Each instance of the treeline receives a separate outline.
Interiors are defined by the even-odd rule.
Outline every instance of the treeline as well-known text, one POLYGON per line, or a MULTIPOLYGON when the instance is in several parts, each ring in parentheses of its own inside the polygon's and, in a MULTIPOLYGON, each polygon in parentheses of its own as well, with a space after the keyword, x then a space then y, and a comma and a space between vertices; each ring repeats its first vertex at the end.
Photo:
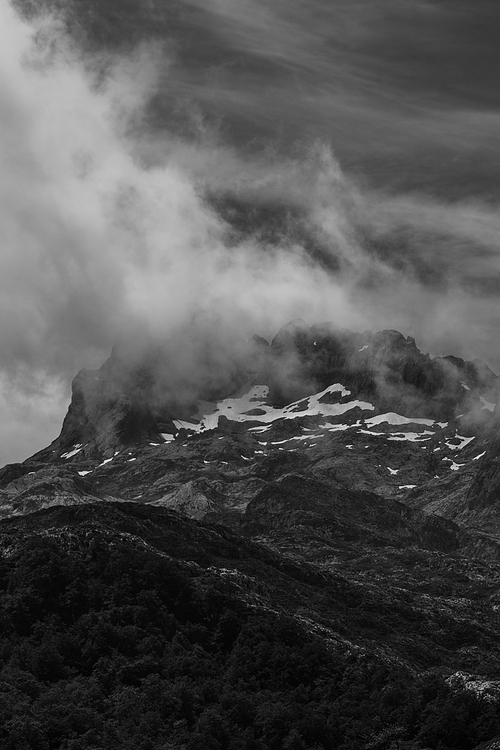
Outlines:
POLYGON ((437 673, 416 678, 365 655, 340 656, 332 646, 305 632, 293 619, 243 605, 215 574, 182 565, 118 536, 112 543, 99 538, 64 540, 33 536, 20 550, 0 560, 1 619, 0 746, 4 750, 296 750, 419 749, 468 750, 500 732, 500 711, 497 705, 466 691, 453 691, 437 673))

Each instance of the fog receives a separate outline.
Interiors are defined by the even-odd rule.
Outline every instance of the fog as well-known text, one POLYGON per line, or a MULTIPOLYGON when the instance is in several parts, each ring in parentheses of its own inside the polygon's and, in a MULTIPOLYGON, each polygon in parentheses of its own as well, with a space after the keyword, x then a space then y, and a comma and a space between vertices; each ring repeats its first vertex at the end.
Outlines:
MULTIPOLYGON (((253 332, 271 338, 290 318, 303 317, 310 323, 329 320, 356 330, 394 328, 414 337, 425 352, 482 358, 495 368, 500 365, 495 333, 498 323, 500 215, 488 189, 465 188, 463 153, 480 170, 494 151, 498 112, 484 104, 493 95, 485 85, 481 103, 463 83, 452 97, 449 81, 440 82, 449 94, 435 107, 427 68, 417 65, 419 85, 406 82, 377 52, 392 27, 411 35, 411 18, 421 30, 429 13, 439 14, 438 32, 450 12, 446 3, 384 3, 377 12, 367 3, 262 4, 252 0, 239 3, 185 1, 192 30, 212 42, 192 59, 192 37, 147 35, 126 45, 94 44, 68 31, 68 16, 21 16, 4 0, 0 0, 0 380, 1 392, 0 463, 23 459, 56 436, 69 399, 69 383, 79 368, 101 365, 116 340, 141 323, 155 336, 168 338, 202 309, 249 337, 253 332), (430 168, 417 158, 425 147, 430 168)), ((442 56, 455 61, 456 51, 443 42, 442 56)))

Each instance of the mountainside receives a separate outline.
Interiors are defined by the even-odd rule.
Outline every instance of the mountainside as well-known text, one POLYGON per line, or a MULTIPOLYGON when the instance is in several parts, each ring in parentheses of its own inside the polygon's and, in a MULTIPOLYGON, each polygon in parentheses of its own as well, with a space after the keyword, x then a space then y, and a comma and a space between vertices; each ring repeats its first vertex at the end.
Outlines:
POLYGON ((257 336, 245 342, 236 332, 201 317, 164 343, 137 334, 118 343, 100 370, 79 372, 74 381, 72 400, 58 439, 24 462, 0 470, 2 582, 5 633, 4 684, 20 698, 5 719, 17 738, 5 747, 283 748, 473 748, 500 733, 500 535, 498 504, 498 377, 482 362, 421 354, 414 340, 394 331, 358 333, 296 320, 281 329, 271 343, 257 336), (58 729, 46 730, 49 700, 87 706, 87 714, 72 719, 62 711, 58 729), (30 731, 18 728, 19 705, 29 707, 30 731), (135 724, 117 710, 130 704, 135 724), (164 703, 145 708, 153 693, 164 703))
POLYGON ((72 400, 59 437, 52 444, 22 464, 10 465, 0 471, 0 493, 3 515, 28 512, 57 503, 80 503, 95 499, 138 500, 176 508, 194 517, 243 524, 247 506, 264 488, 273 487, 291 473, 323 484, 327 491, 371 492, 383 499, 394 498, 452 520, 463 517, 467 526, 480 525, 484 506, 490 511, 495 490, 496 416, 494 412, 499 386, 498 378, 482 361, 466 362, 453 356, 432 358, 419 352, 414 340, 394 331, 356 333, 325 324, 310 327, 299 319, 282 328, 270 344, 257 335, 245 342, 235 331, 201 316, 163 343, 136 332, 116 345, 109 360, 97 371, 82 371, 74 378, 72 400))

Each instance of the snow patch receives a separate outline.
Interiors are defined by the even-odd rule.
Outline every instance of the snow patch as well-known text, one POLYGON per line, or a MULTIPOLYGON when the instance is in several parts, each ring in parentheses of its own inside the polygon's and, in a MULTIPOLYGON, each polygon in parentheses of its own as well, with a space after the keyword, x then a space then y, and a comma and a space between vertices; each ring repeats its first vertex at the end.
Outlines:
POLYGON ((180 420, 174 420, 175 427, 199 432, 204 429, 216 429, 220 417, 224 415, 227 419, 240 422, 257 421, 264 424, 249 429, 256 432, 264 431, 269 425, 279 419, 293 419, 297 417, 314 416, 338 416, 356 408, 366 411, 373 411, 375 407, 371 403, 357 400, 335 404, 321 403, 321 399, 328 394, 339 393, 341 398, 349 397, 350 393, 340 382, 329 386, 319 393, 296 401, 282 408, 275 408, 267 404, 268 386, 256 386, 243 388, 233 397, 216 402, 199 401, 199 409, 192 421, 180 420), (262 413, 256 414, 247 413, 257 408, 262 413))
POLYGON ((323 438, 325 434, 319 434, 315 435, 295 436, 279 441, 270 441, 270 445, 281 445, 293 441, 303 441, 313 439, 323 438))
POLYGON ((184 429, 199 432, 202 428, 199 422, 191 422, 183 420, 172 420, 174 424, 178 430, 184 429))
POLYGON ((320 424, 320 428, 325 429, 332 432, 339 431, 344 431, 351 428, 354 425, 342 424, 325 423, 321 425, 320 424))
POLYGON ((431 426, 435 424, 434 420, 419 418, 409 418, 392 412, 372 417, 366 420, 366 423, 373 426, 383 423, 387 423, 392 425, 415 424, 419 424, 429 426, 431 426))
POLYGON ((466 437, 458 435, 455 437, 461 441, 460 445, 455 445, 449 442, 446 443, 446 446, 450 449, 456 451, 461 450, 472 441, 475 439, 475 436, 470 437, 466 437))
POLYGON ((491 411, 489 412, 493 412, 495 408, 496 404, 491 402, 488 402, 484 397, 480 397, 480 400, 483 404, 483 408, 482 406, 483 411, 485 409, 491 411))
POLYGON ((83 446, 82 444, 75 444, 74 449, 68 452, 61 454, 60 458, 68 459, 79 453, 82 450, 83 446))
POLYGON ((389 441, 400 441, 421 442, 429 441, 430 437, 421 437, 424 435, 430 435, 434 434, 428 431, 425 431, 421 433, 410 432, 406 433, 399 433, 390 435, 388 438, 389 441))
POLYGON ((102 463, 97 466, 99 467, 103 466, 107 464, 113 460, 113 456, 112 458, 105 459, 102 463))

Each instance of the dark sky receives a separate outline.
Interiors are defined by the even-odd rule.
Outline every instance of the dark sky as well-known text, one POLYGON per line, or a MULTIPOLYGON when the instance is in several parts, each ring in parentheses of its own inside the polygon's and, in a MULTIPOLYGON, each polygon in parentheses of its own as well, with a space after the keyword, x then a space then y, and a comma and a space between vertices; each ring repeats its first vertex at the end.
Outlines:
MULTIPOLYGON (((343 168, 367 176, 372 183, 398 189, 418 189, 450 197, 478 196, 495 201, 498 187, 500 72, 498 33, 500 26, 500 5, 492 0, 431 2, 416 0, 317 0, 261 3, 254 0, 187 0, 177 8, 175 46, 179 65, 174 74, 177 99, 200 103, 203 113, 219 121, 224 136, 247 148, 258 148, 262 139, 270 138, 288 150, 305 137, 329 140, 343 168)), ((170 19, 160 15, 168 35, 170 19)), ((174 86, 169 69, 169 86, 174 86)))
POLYGON ((141 40, 156 38, 165 41, 170 62, 163 92, 163 122, 198 104, 201 117, 220 128, 223 139, 244 148, 259 148, 267 138, 287 150, 305 139, 318 138, 329 140, 343 168, 367 175, 372 182, 400 189, 416 188, 452 197, 479 196, 496 201, 498 178, 500 53, 499 49, 500 5, 494 0, 240 0, 105 0, 91 5, 85 0, 75 0, 61 7, 70 8, 70 20, 80 37, 84 29, 94 49, 126 48, 141 40))

